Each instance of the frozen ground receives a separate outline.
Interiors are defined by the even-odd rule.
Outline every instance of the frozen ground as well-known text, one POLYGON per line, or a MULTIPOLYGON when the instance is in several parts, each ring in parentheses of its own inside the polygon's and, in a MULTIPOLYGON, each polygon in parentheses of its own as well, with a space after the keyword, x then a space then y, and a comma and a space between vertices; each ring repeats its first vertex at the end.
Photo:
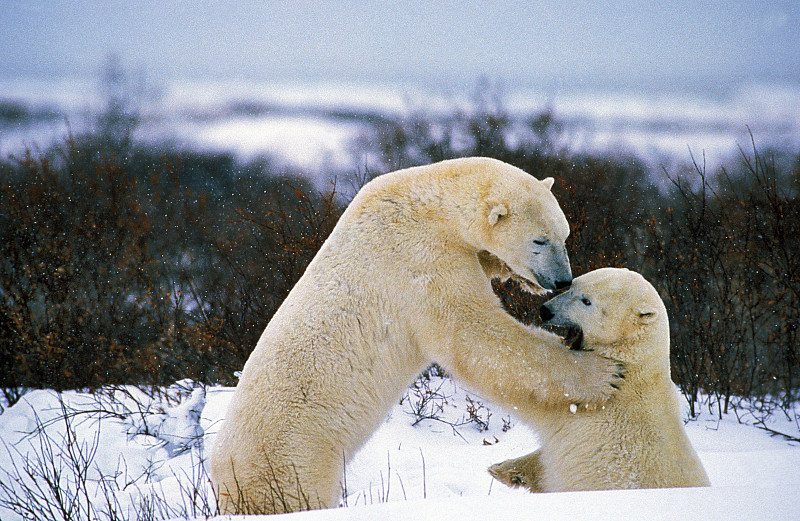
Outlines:
MULTIPOLYGON (((142 90, 130 102, 142 118, 135 137, 145 142, 165 142, 208 150, 231 152, 244 161, 260 156, 269 156, 277 163, 315 175, 362 166, 365 159, 353 151, 353 141, 364 133, 369 119, 420 112, 433 115, 474 109, 472 87, 467 86, 460 92, 427 89, 408 84, 289 83, 234 81, 174 81, 142 90)), ((747 84, 743 82, 724 93, 697 93, 664 88, 657 92, 596 90, 536 90, 507 85, 503 86, 505 110, 521 121, 549 109, 563 126, 558 144, 575 152, 632 153, 657 167, 690 161, 689 151, 712 167, 736 157, 739 144, 749 150, 751 131, 761 150, 773 147, 796 152, 800 147, 800 85, 747 84)), ((25 146, 45 148, 55 140, 92 129, 93 115, 103 108, 97 87, 89 78, 44 80, 0 79, 0 102, 18 102, 32 109, 63 114, 63 118, 0 125, 0 156, 18 152, 25 146)))
MULTIPOLYGON (((800 408, 762 418, 751 403, 719 417, 716 408, 706 401, 698 418, 688 421, 686 429, 706 468, 712 483, 711 489, 627 491, 533 495, 503 487, 484 471, 489 464, 532 451, 538 446, 535 435, 512 416, 449 380, 434 377, 430 381, 418 380, 363 449, 346 465, 347 508, 291 515, 287 519, 312 520, 377 519, 387 520, 450 519, 461 521, 484 519, 609 519, 800 520, 800 444, 786 439, 800 437, 800 408), (787 436, 774 435, 758 426, 762 425, 787 436)), ((68 391, 60 396, 52 391, 32 391, 0 415, 0 484, 0 504, 8 499, 10 486, 20 494, 19 481, 48 493, 48 483, 56 482, 62 498, 76 497, 77 508, 91 509, 100 520, 111 505, 125 519, 134 519, 146 510, 156 512, 155 518, 202 518, 210 512, 208 483, 201 462, 214 436, 232 391, 228 388, 193 388, 190 381, 171 387, 167 396, 152 398, 131 387, 94 396, 68 391), (69 471, 77 463, 83 472, 69 471), (53 469, 61 469, 56 479, 53 469)), ((0 520, 13 521, 22 517, 0 507, 0 520)), ((38 500, 28 497, 20 503, 29 507, 38 500)))

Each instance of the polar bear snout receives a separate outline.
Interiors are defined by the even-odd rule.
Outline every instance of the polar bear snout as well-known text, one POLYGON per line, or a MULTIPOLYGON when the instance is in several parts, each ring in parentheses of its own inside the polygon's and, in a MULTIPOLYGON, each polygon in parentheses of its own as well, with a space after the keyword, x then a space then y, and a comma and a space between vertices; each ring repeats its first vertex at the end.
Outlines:
POLYGON ((526 252, 527 267, 537 284, 544 289, 551 291, 557 291, 569 287, 572 282, 572 273, 568 254, 564 242, 560 240, 535 239, 530 242, 530 250, 526 252))
POLYGON ((558 276, 552 278, 544 276, 539 273, 534 273, 534 277, 537 283, 544 289, 552 291, 558 291, 570 287, 572 282, 572 278, 570 274, 558 276))

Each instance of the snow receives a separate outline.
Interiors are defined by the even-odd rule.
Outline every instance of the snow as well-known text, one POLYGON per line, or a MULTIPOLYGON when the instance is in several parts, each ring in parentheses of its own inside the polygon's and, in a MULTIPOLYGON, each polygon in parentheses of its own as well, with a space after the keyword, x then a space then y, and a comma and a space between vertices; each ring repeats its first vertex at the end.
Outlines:
POLYGON ((757 520, 787 520, 800 519, 797 500, 800 486, 792 485, 779 489, 744 487, 693 489, 630 490, 545 494, 511 497, 502 499, 473 497, 450 500, 416 500, 401 504, 386 504, 322 512, 318 511, 268 517, 248 517, 249 520, 335 521, 339 520, 358 521, 390 520, 397 521, 417 521, 421 519, 434 519, 438 521, 501 520, 506 521, 573 521, 577 520, 608 521, 644 520, 651 521, 700 520, 704 521, 757 520))
POLYGON ((237 157, 250 159, 266 154, 303 171, 319 172, 330 168, 336 171, 350 167, 352 163, 352 157, 346 144, 354 141, 363 131, 363 126, 352 123, 326 121, 322 119, 302 116, 276 116, 267 118, 231 118, 201 125, 190 125, 181 131, 182 135, 193 136, 184 140, 191 146, 198 149, 209 149, 221 152, 233 152, 237 157))
MULTIPOLYGON (((231 152, 244 162, 265 155, 287 167, 300 169, 311 176, 360 168, 364 158, 353 153, 354 141, 370 129, 365 119, 373 115, 399 117, 417 112, 435 117, 442 114, 467 113, 475 109, 474 87, 457 90, 432 89, 413 84, 324 82, 264 82, 240 80, 172 81, 149 89, 130 107, 142 117, 134 137, 144 142, 181 144, 207 150, 231 152), (231 109, 236 106, 254 106, 263 109, 245 117, 231 109)), ((710 169, 737 157, 739 145, 749 149, 751 131, 761 149, 774 147, 796 152, 800 146, 800 86, 791 84, 742 83, 723 93, 699 93, 665 88, 658 92, 615 90, 562 89, 553 92, 507 85, 503 90, 503 106, 518 122, 549 110, 563 128, 556 144, 577 152, 636 155, 656 167, 690 162, 689 150, 705 159, 710 169)), ((18 101, 32 108, 50 108, 62 113, 64 118, 0 126, 0 157, 19 153, 26 146, 45 148, 55 141, 92 129, 93 117, 103 105, 98 88, 85 78, 57 78, 50 80, 0 79, 0 101, 18 101)))
MULTIPOLYGON (((612 491, 534 495, 498 484, 485 470, 488 465, 533 451, 537 446, 536 434, 508 413, 447 378, 419 379, 388 415, 382 426, 347 465, 345 477, 347 491, 345 508, 280 516, 273 519, 322 520, 355 519, 415 520, 420 519, 593 519, 700 519, 707 520, 800 519, 800 445, 758 427, 761 423, 792 438, 800 437, 800 407, 763 416, 754 405, 743 400, 734 411, 720 415, 714 401, 706 399, 697 418, 687 422, 687 431, 708 472, 713 487, 702 489, 612 491)), ((0 414, 0 484, 13 487, 19 478, 26 481, 42 455, 61 465, 61 491, 81 489, 97 504, 96 515, 111 496, 116 509, 134 518, 142 504, 158 505, 159 519, 204 518, 212 501, 203 462, 233 393, 231 388, 195 386, 191 381, 181 381, 155 395, 133 387, 110 389, 95 395, 77 392, 31 391, 0 414), (88 461, 84 479, 66 469, 75 461, 88 461), (76 446, 91 458, 75 458, 76 446), (200 505, 192 509, 193 496, 200 505)), ((14 521, 22 517, 0 506, 0 520, 14 521)), ((0 487, 0 505, 6 498, 0 487)))

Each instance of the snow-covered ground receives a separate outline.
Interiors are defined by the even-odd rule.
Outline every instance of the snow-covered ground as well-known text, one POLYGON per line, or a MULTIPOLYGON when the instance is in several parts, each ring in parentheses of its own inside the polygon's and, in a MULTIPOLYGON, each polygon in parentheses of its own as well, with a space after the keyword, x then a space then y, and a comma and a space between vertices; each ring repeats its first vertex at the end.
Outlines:
MULTIPOLYGON (((346 469, 346 508, 288 515, 286 519, 313 520, 376 519, 390 520, 447 519, 571 519, 611 520, 638 519, 768 520, 800 519, 800 445, 761 428, 758 423, 796 439, 800 436, 800 407, 762 418, 751 403, 720 417, 715 406, 707 401, 698 417, 687 422, 686 429, 705 466, 713 485, 710 489, 640 490, 534 495, 504 487, 490 478, 486 466, 536 449, 536 435, 509 414, 448 379, 434 378, 417 382, 346 469)), ((18 487, 20 479, 46 493, 48 480, 56 483, 62 497, 75 497, 77 508, 91 508, 100 520, 110 505, 125 518, 134 519, 148 508, 164 519, 202 518, 208 513, 211 495, 202 464, 232 393, 232 388, 193 388, 190 382, 181 382, 162 397, 151 398, 137 389, 127 387, 95 396, 76 392, 31 391, 0 414, 0 504, 8 500, 9 487, 18 487), (59 478, 54 478, 54 469, 62 471, 59 478)), ((0 519, 11 521, 23 518, 0 506, 0 519)), ((21 504, 33 505, 36 500, 27 496, 21 504)))
MULTIPOLYGON (((364 158, 353 152, 353 141, 364 134, 369 117, 400 116, 416 112, 437 115, 474 109, 474 86, 466 85, 460 90, 431 89, 412 84, 380 84, 321 82, 208 81, 172 81, 137 91, 130 104, 143 117, 134 137, 145 142, 165 142, 206 150, 230 152, 245 161, 262 155, 315 176, 329 170, 345 170, 363 166, 364 158)), ((796 153, 800 147, 800 85, 740 83, 721 93, 701 93, 664 87, 657 91, 550 89, 533 89, 507 84, 502 87, 504 109, 521 121, 549 110, 562 127, 559 144, 575 152, 632 153, 657 167, 690 161, 689 150, 712 168, 737 156, 738 145, 748 149, 751 131, 761 149, 773 147, 796 153)), ((0 102, 16 102, 35 110, 60 113, 65 117, 0 126, 0 156, 18 152, 25 146, 45 148, 68 134, 91 130, 93 117, 103 106, 96 82, 89 78, 63 78, 44 80, 0 79, 0 102)))

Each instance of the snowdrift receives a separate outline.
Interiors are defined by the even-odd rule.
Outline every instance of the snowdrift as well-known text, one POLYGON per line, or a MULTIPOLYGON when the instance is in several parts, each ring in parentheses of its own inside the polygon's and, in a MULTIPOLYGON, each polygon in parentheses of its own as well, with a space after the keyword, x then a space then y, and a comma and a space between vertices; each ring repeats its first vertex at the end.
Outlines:
MULTIPOLYGON (((687 432, 710 476, 711 488, 586 492, 535 495, 501 486, 485 470, 488 465, 532 451, 538 446, 535 434, 512 415, 447 378, 418 379, 361 451, 347 464, 344 508, 284 515, 268 519, 311 520, 373 520, 398 521, 426 519, 467 521, 492 519, 591 520, 800 520, 800 405, 785 411, 743 401, 727 414, 719 414, 714 401, 705 397, 698 417, 687 420, 687 432)), ((95 395, 77 392, 32 391, 0 414, 0 520, 67 519, 38 509, 37 502, 48 502, 48 478, 63 499, 75 499, 73 519, 207 519, 214 514, 213 497, 203 463, 232 393, 232 388, 201 388, 186 380, 155 394, 131 387, 111 389, 95 395), (43 496, 24 496, 22 485, 45 492, 43 496), (108 516, 105 510, 114 507, 117 517, 108 516), (71 472, 77 460, 83 472, 71 472)), ((263 521, 267 516, 246 518, 263 521)))

